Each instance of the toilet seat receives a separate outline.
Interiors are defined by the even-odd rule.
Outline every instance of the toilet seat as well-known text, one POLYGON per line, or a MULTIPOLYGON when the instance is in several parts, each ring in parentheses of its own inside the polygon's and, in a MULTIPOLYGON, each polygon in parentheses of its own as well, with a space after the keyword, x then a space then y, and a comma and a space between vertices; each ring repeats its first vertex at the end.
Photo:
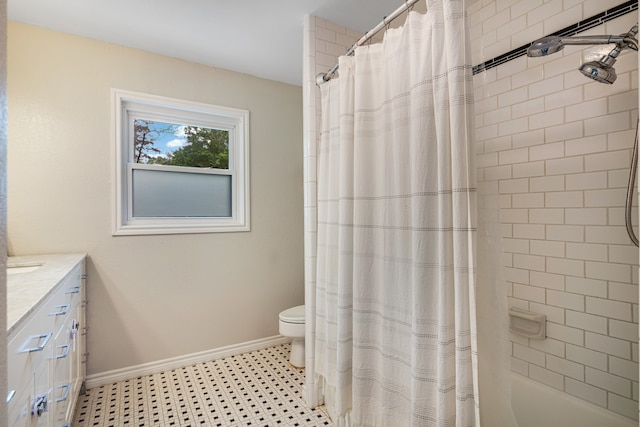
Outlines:
POLYGON ((289 357, 289 363, 296 368, 303 368, 305 364, 305 305, 301 305, 284 310, 279 314, 279 333, 284 337, 291 338, 291 349, 289 357))
POLYGON ((279 315, 279 320, 283 322, 295 324, 305 324, 305 305, 298 305, 300 306, 293 307, 283 311, 279 315))

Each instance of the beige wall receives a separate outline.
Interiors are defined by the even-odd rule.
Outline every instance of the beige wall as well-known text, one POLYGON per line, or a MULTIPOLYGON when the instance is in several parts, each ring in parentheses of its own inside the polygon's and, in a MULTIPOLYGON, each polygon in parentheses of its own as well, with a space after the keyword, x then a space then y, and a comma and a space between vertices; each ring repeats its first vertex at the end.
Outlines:
POLYGON ((88 271, 88 374, 94 374, 276 335, 278 330, 277 314, 284 308, 303 303, 302 88, 16 23, 9 23, 8 36, 9 145, 8 226, 10 255, 85 251, 89 254, 88 271), (117 88, 250 110, 251 202, 252 232, 181 235, 112 237, 111 232, 112 154, 110 88, 117 88))

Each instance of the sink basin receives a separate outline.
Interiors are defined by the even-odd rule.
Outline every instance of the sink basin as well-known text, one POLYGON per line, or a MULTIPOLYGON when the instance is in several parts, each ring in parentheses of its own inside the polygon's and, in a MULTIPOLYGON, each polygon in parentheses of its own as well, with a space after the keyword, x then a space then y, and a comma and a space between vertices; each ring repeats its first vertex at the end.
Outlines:
POLYGON ((34 271, 43 265, 42 264, 33 262, 34 263, 7 263, 7 275, 19 274, 24 273, 29 273, 34 271))

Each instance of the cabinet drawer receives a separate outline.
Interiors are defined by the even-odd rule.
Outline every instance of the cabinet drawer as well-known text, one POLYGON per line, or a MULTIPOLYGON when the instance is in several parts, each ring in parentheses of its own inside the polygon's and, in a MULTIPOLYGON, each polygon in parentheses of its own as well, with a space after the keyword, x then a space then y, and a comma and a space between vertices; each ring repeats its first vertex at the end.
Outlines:
POLYGON ((53 375, 54 386, 69 382, 71 374, 71 361, 73 358, 77 347, 74 342, 72 335, 72 331, 74 323, 74 316, 72 316, 60 330, 54 341, 53 353, 51 357, 51 367, 53 375))
POLYGON ((83 272, 82 263, 74 268, 57 287, 48 313, 53 318, 54 324, 54 333, 58 332, 62 326, 69 318, 72 314, 72 309, 82 301, 84 293, 83 272))
MULTIPOLYGON (((21 330, 17 331, 10 339, 8 343, 8 389, 20 393, 22 388, 27 384, 33 384, 33 368, 41 364, 47 364, 52 353, 53 341, 53 328, 51 318, 47 315, 43 314, 43 310, 38 310, 21 330)), ((48 307, 51 300, 48 300, 43 307, 48 307)))
POLYGON ((84 294, 84 263, 81 263, 74 267, 66 277, 63 282, 59 287, 61 294, 65 296, 65 303, 69 303, 73 305, 77 304, 81 299, 84 294))

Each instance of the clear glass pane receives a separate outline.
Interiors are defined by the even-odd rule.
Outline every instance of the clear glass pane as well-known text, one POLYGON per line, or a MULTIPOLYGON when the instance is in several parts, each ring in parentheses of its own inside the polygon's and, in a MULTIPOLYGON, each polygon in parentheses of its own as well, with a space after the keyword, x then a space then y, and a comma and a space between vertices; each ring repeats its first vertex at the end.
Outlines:
POLYGON ((228 175, 221 175, 138 169, 133 169, 133 217, 138 218, 165 217, 232 217, 232 196, 231 187, 232 177, 228 175))
POLYGON ((134 119, 134 127, 133 162, 136 163, 223 169, 228 169, 229 161, 229 131, 218 129, 140 119, 134 119))

